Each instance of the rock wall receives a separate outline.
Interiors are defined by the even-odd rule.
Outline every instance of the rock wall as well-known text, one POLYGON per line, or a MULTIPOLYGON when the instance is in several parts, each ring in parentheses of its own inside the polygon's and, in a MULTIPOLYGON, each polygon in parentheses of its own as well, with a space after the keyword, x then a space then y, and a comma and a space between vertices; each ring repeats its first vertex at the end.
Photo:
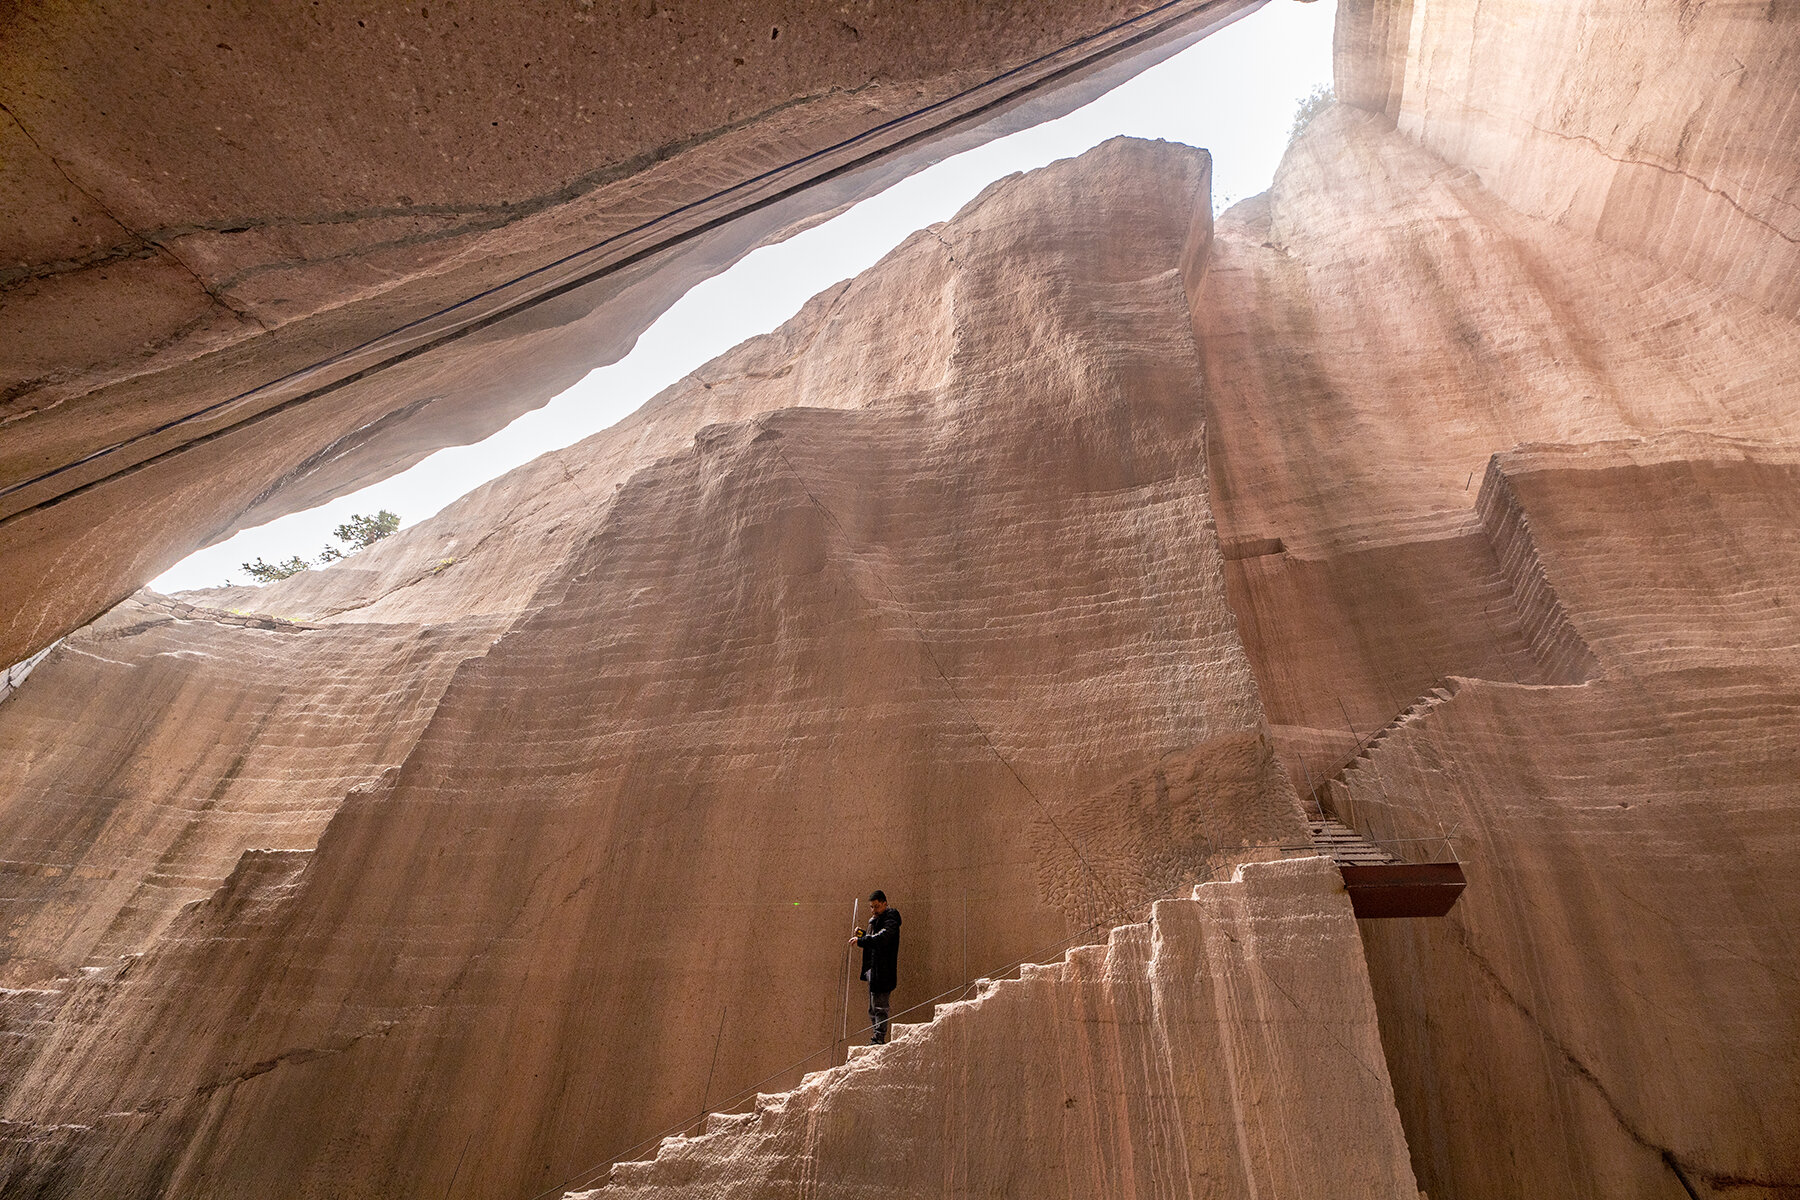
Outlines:
POLYGON ((1218 1188, 1365 1195, 1779 1198, 1800 1189, 1796 996, 1796 558, 1799 323, 1764 267, 1786 253, 1743 221, 1786 188, 1778 80, 1787 9, 1695 4, 1643 15, 1654 71, 1608 6, 1421 3, 1344 7, 1337 106, 1296 139, 1270 191, 1212 222, 1203 152, 1125 141, 992 188, 966 210, 586 444, 539 460, 354 560, 259 592, 136 601, 62 644, 0 708, 0 839, 8 844, 0 1187, 10 1194, 527 1195, 562 1183, 770 1074, 831 1065, 844 1029, 843 923, 852 897, 883 885, 906 913, 902 1005, 965 989, 974 974, 1125 921, 1111 945, 1017 982, 615 1176, 613 1188, 670 1194, 865 1186, 1052 1194, 1218 1188), (1137 925, 1148 904, 1305 839, 1300 798, 1398 846, 1453 844, 1470 886, 1447 919, 1363 925, 1366 996, 1341 899, 1310 866, 1261 866, 1137 925), (1320 1051, 1318 1079, 1296 1076, 1297 1038, 1343 1037, 1320 1051), (1686 165, 1649 184, 1631 144, 1686 165), (1705 116, 1668 150, 1672 111, 1705 116), (1694 81, 1718 66, 1720 87, 1692 109, 1694 81), (1367 1061, 1370 995, 1386 1066, 1367 1061), (1412 1170, 1398 1163, 1387 1081, 1412 1170), (981 1140, 922 1113, 972 1119, 981 1140))
POLYGON ((254 15, 187 3, 115 10, 41 5, 0 12, 0 488, 0 659, 14 663, 106 609, 201 545, 388 475, 444 445, 475 441, 627 351, 639 332, 696 281, 941 157, 1074 108, 1112 84, 1260 6, 1265 0, 1104 0, 977 6, 934 0, 908 7, 779 0, 732 8, 558 0, 479 7, 330 3, 254 15))
POLYGON ((179 605, 145 592, 64 641, 34 673, 40 683, 9 698, 0 728, 0 757, 11 766, 4 786, 9 911, 0 986, 75 979, 84 967, 107 968, 153 944, 182 906, 210 896, 249 848, 310 849, 346 794, 401 762, 429 717, 458 662, 487 650, 503 627, 493 620, 449 621, 427 629, 374 624, 324 629, 179 605))
POLYGON ((1677 3, 1626 4, 1603 0, 1548 4, 1530 0, 1344 0, 1338 29, 1337 90, 1343 101, 1395 119, 1401 131, 1442 158, 1474 170, 1491 192, 1518 210, 1656 260, 1790 317, 1800 315, 1800 120, 1794 62, 1800 46, 1800 13, 1791 4, 1687 0, 1677 3))
POLYGON ((1336 803, 1369 829, 1399 838, 1454 827, 1472 884, 1451 921, 1366 927, 1369 958, 1409 1136, 1423 1177, 1460 1196, 1554 1192, 1574 1196, 1791 1195, 1800 1174, 1793 1133, 1800 1108, 1800 1055, 1791 1015, 1800 1009, 1796 891, 1800 694, 1793 665, 1796 625, 1786 594, 1795 569, 1800 457, 1795 450, 1704 437, 1526 449, 1497 456, 1482 495, 1483 509, 1516 506, 1526 514, 1548 578, 1602 668, 1586 685, 1548 688, 1470 680, 1428 717, 1390 738, 1337 785, 1336 803))
MULTIPOLYGON (((882 885, 907 915, 903 1005, 1095 925, 1110 926, 1217 869, 1305 840, 1299 809, 1273 757, 1226 597, 1209 507, 1198 377, 1181 264, 1202 264, 1211 226, 1207 157, 1189 148, 1123 140, 988 191, 954 221, 919 234, 871 273, 660 398, 645 419, 522 469, 423 526, 270 601, 321 629, 230 634, 333 648, 384 674, 365 647, 388 628, 428 637, 424 613, 460 586, 456 623, 505 630, 453 668, 395 769, 323 806, 323 832, 246 855, 205 902, 185 909, 125 970, 88 971, 45 1016, 5 1101, 6 1187, 23 1195, 158 1190, 226 1196, 314 1190, 345 1196, 531 1194, 693 1112, 714 1087, 730 1090, 817 1051, 826 1066, 841 1022, 843 936, 852 898, 882 885), (402 563, 435 564, 453 541, 455 563, 401 587, 402 563)), ((0 806, 6 822, 28 823, 71 768, 46 760, 49 720, 17 734, 22 760, 46 766, 0 806)), ((0 715, 17 722, 33 692, 67 695, 76 663, 52 656, 0 715)), ((257 677, 321 718, 336 708, 307 677, 271 664, 257 677)), ((127 682, 164 662, 161 626, 118 648, 127 682)), ((241 771, 295 769, 259 743, 241 771)), ((300 738, 327 747, 342 734, 296 715, 300 738)), ((116 755, 137 751, 132 733, 93 723, 116 755)), ((95 822, 111 809, 104 795, 78 813, 95 822)))
POLYGON ((1194 320, 1205 369, 1211 457, 1233 603, 1243 621, 1272 723, 1295 754, 1294 773, 1317 784, 1354 744, 1446 674, 1537 684, 1571 668, 1539 657, 1503 562, 1474 508, 1489 457, 1522 442, 1609 440, 1685 428, 1776 442, 1791 438, 1797 400, 1791 381, 1800 353, 1800 325, 1680 272, 1520 213, 1377 118, 1342 106, 1319 118, 1287 155, 1270 196, 1240 204, 1222 218, 1194 320))
POLYGON ((1418 1194, 1391 1096, 1356 926, 1343 885, 1329 859, 1304 858, 1240 867, 1231 880, 1199 885, 1190 896, 1157 901, 1147 922, 1115 927, 1105 943, 1072 949, 1061 962, 1023 968, 1020 979, 978 982, 975 997, 940 1005, 930 1023, 902 1026, 886 1048, 858 1047, 847 1066, 814 1074, 792 1093, 758 1096, 748 1113, 711 1116, 703 1136, 667 1138, 652 1161, 620 1163, 601 1189, 570 1194, 570 1200, 683 1197, 957 1197, 1147 1195, 1181 1197, 1321 1196, 1415 1200, 1418 1194))
POLYGON ((323 628, 193 607, 143 592, 54 648, 0 713, 0 827, 6 848, 0 930, 0 1096, 11 1095, 63 1016, 78 1010, 84 990, 122 976, 162 939, 186 906, 207 901, 247 855, 309 853, 349 791, 368 786, 406 758, 459 662, 487 651, 505 623, 475 618, 422 627, 372 624, 323 628))
POLYGON ((1288 772, 1333 812, 1373 835, 1432 849, 1449 833, 1471 882, 1443 921, 1366 923, 1363 931, 1391 1071, 1420 1186, 1432 1196, 1784 1196, 1797 1185, 1793 958, 1795 693, 1787 660, 1800 636, 1788 607, 1800 324, 1677 266, 1510 207, 1474 173, 1443 160, 1379 116, 1342 107, 1319 118, 1290 150, 1271 193, 1222 218, 1194 319, 1204 365, 1215 504, 1234 606, 1288 772))

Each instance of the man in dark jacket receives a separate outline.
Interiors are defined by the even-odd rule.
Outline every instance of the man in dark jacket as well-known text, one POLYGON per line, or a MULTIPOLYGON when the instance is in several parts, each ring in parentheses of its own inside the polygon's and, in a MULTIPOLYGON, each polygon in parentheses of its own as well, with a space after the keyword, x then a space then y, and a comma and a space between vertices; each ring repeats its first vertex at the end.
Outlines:
POLYGON ((869 1012, 872 1028, 871 1044, 885 1044, 888 1035, 891 992, 897 983, 897 958, 901 915, 888 905, 883 891, 875 890, 870 897, 873 916, 867 931, 850 940, 862 948, 862 978, 869 984, 869 1012))

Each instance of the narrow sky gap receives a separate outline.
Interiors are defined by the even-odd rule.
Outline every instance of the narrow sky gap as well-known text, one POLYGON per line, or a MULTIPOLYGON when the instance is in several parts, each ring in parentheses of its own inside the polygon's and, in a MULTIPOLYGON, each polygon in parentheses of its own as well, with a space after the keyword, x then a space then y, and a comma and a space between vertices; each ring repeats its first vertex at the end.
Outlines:
POLYGON ((776 328, 814 294, 871 266, 914 230, 948 218, 994 179, 1075 155, 1120 133, 1208 147, 1213 152, 1215 211, 1266 189, 1282 154, 1299 100, 1331 79, 1331 46, 1336 0, 1307 4, 1277 0, 1068 115, 938 163, 812 230, 753 252, 727 271, 694 287, 643 334, 625 360, 593 371, 570 389, 480 443, 438 451, 408 470, 318 508, 286 516, 193 554, 150 584, 165 592, 247 582, 239 566, 247 560, 315 556, 350 514, 388 508, 415 525, 471 489, 546 452, 572 444, 622 419, 671 383, 744 340, 776 328))

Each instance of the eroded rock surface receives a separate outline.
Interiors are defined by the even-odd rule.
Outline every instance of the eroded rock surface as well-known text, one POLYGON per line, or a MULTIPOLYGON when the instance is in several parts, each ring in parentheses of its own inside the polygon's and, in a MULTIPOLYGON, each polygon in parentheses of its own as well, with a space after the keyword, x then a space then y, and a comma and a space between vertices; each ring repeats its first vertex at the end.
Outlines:
POLYGON ((1602 0, 1547 4, 1531 0, 1345 0, 1338 28, 1338 87, 1343 100, 1397 121, 1400 131, 1448 161, 1473 169, 1492 192, 1513 207, 1663 263, 1792 317, 1800 314, 1800 110, 1795 103, 1795 53, 1800 44, 1800 13, 1788 4, 1683 0, 1677 3, 1625 4, 1602 0))
POLYGON ((257 592, 138 599, 53 651, 0 707, 0 838, 27 854, 7 862, 3 1181, 10 1194, 529 1195, 581 1175, 768 1077, 830 1065, 847 1023, 842 936, 852 897, 879 883, 907 914, 901 1005, 959 996, 974 974, 1122 923, 1110 944, 1022 978, 614 1175, 620 1194, 784 1194, 828 1181, 917 1193, 1142 1194, 1181 1183, 1244 1194, 1776 1198, 1800 1189, 1797 793, 1800 335, 1767 233, 1787 189, 1778 82, 1793 16, 1780 6, 1686 5, 1644 15, 1658 66, 1620 42, 1616 7, 1345 3, 1336 108, 1293 144, 1271 191, 1211 223, 1202 153, 1129 141, 1009 182, 587 443, 539 460, 348 563, 257 592), (1301 841, 1311 805, 1394 847, 1454 845, 1470 885, 1447 919, 1361 926, 1317 866, 1246 864, 1240 882, 1190 886, 1301 841), (1670 124, 1712 70, 1701 119, 1669 148, 1670 124))
POLYGON ((1187 897, 1157 901, 1147 922, 1115 927, 1105 943, 1073 948, 1061 962, 1025 967, 1019 979, 977 982, 973 997, 941 1004, 930 1023, 900 1027, 886 1048, 859 1047, 847 1066, 811 1076, 795 1091, 757 1097, 750 1112, 711 1117, 704 1135, 665 1140, 653 1160, 613 1166, 607 1187, 571 1194, 569 1200, 684 1197, 776 1198, 820 1192, 842 1197, 937 1197, 1157 1195, 1180 1197, 1322 1196, 1415 1200, 1418 1195, 1389 1087, 1356 924, 1337 871, 1326 858, 1240 866, 1233 879, 1200 885, 1187 897))
POLYGON ((1382 836, 1408 837, 1454 827, 1474 885, 1450 921, 1369 927, 1365 938, 1420 1173, 1460 1195, 1499 1196, 1554 1189, 1576 1196, 1713 1194, 1785 1196, 1800 1175, 1791 1132, 1800 1106, 1800 1052, 1790 1015, 1800 1010, 1800 906, 1794 886, 1800 823, 1800 700, 1789 592, 1800 553, 1800 452, 1723 439, 1682 437, 1571 447, 1532 447, 1496 457, 1481 499, 1485 516, 1520 513, 1570 624, 1598 659, 1597 676, 1578 687, 1533 687, 1492 680, 1460 681, 1455 696, 1387 740, 1334 786, 1336 804, 1382 836))
MULTIPOLYGON (((396 769, 339 800, 305 859, 252 854, 205 903, 185 910, 128 970, 67 982, 68 998, 31 1045, 6 1099, 9 1187, 263 1194, 274 1186, 354 1195, 531 1194, 681 1119, 706 1100, 817 1052, 824 1067, 843 1020, 842 938, 853 898, 879 882, 907 913, 904 1004, 916 1003, 1093 925, 1111 926, 1214 870, 1305 841, 1300 811, 1274 760, 1227 599, 1209 512, 1199 377, 1186 300, 1211 234, 1207 157, 1190 148, 1123 140, 987 192, 954 221, 911 238, 886 263, 661 397, 646 416, 489 486, 437 520, 269 598, 277 614, 321 626, 304 632, 232 631, 357 656, 365 642, 444 603, 473 629, 500 615, 506 631, 454 668, 396 769)), ((66 646, 6 706, 57 692, 79 662, 66 646)), ((162 626, 112 644, 160 663, 162 626)), ((20 730, 23 761, 41 761, 52 724, 20 730)), ((40 805, 21 795, 3 813, 24 822, 40 805)), ((8 785, 54 787, 59 768, 8 785)), ((330 711, 303 677, 285 687, 330 711)), ((29 903, 53 903, 59 888, 38 882, 29 903)))
POLYGON ((626 352, 638 334, 694 282, 945 155, 1072 109, 1110 85, 1260 6, 1266 0, 1073 0, 1065 5, 784 1, 728 6, 545 0, 485 6, 327 3, 253 14, 179 3, 138 9, 39 6, 0 13, 0 512, 0 663, 13 664, 105 610, 197 547, 398 471, 440 446, 475 441, 626 352))
POLYGON ((1791 318, 1669 263, 1524 213, 1375 114, 1339 109, 1320 118, 1290 151, 1269 197, 1237 207, 1220 224, 1194 323, 1206 366, 1210 465, 1234 605, 1289 774, 1345 821, 1405 848, 1438 849, 1450 833, 1470 887, 1445 920, 1365 924, 1369 963, 1399 1104, 1422 1189, 1456 1197, 1786 1195, 1800 1179, 1795 1146, 1796 826, 1794 775, 1800 705, 1788 659, 1800 633, 1783 581, 1791 578, 1800 329, 1791 318))

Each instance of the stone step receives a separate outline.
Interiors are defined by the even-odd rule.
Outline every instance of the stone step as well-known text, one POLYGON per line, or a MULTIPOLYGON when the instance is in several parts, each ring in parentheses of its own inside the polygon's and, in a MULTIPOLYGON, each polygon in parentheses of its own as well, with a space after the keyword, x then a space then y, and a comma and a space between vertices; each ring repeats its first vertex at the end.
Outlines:
POLYGON ((712 1113, 707 1116, 705 1124, 705 1134, 709 1136, 735 1131, 741 1131, 760 1123, 760 1114, 754 1111, 739 1113, 712 1113))
MULTIPOLYGON (((933 1022, 894 1023, 890 1029, 890 1044, 911 1038, 948 1012, 971 1011, 1002 989, 1022 987, 1027 979, 1062 980, 1085 975, 1099 979, 1111 955, 1125 955, 1134 965, 1149 968, 1150 927, 1147 923, 1113 929, 1106 943, 1076 947, 1066 952, 1064 962, 1022 965, 1019 980, 982 978, 970 982, 968 998, 935 1005, 933 1022)), ((758 1093, 750 1112, 707 1114, 703 1132, 693 1137, 679 1135, 663 1138, 652 1158, 617 1162, 611 1169, 611 1181, 626 1184, 649 1184, 656 1179, 654 1172, 666 1153, 706 1138, 751 1132, 763 1123, 764 1116, 784 1113, 795 1093, 758 1093)), ((876 1056, 887 1047, 870 1044, 848 1045, 844 1065, 803 1074, 798 1088, 805 1089, 837 1070, 876 1056)), ((584 1197, 590 1193, 570 1193, 584 1197)))
POLYGON ((1100 978, 1104 970, 1107 947, 1102 944, 1075 947, 1066 952, 1065 961, 1068 966, 1067 977, 1076 980, 1088 980, 1100 978))
POLYGON ((1107 942, 1106 969, 1110 974, 1139 973, 1148 968, 1153 952, 1153 936, 1149 923, 1135 923, 1116 927, 1110 932, 1107 942))
MULTIPOLYGON (((907 1089, 946 1065, 936 1060, 975 1048, 982 1053, 1008 1055, 1006 1043, 970 1023, 999 1022, 1001 1031, 1030 1027, 1034 1021, 1066 1019, 1067 995, 1102 997, 1117 987, 1126 1018, 1148 1001, 1141 987, 1157 968, 1149 952, 1174 954, 1169 969, 1192 970, 1201 936, 1193 924, 1198 919, 1230 920, 1250 886, 1243 867, 1233 878, 1194 886, 1190 900, 1164 899, 1152 906, 1153 921, 1162 925, 1144 922, 1111 930, 1104 943, 1072 948, 1061 964, 1026 967, 1020 979, 980 980, 971 985, 972 998, 938 1005, 939 1018, 966 1023, 928 1038, 918 1033, 923 1024, 894 1027, 896 1041, 916 1036, 923 1044, 889 1054, 882 1046, 852 1045, 829 1088, 816 1086, 830 1071, 807 1073, 798 1092, 758 1095, 752 1112, 707 1115, 702 1136, 664 1139, 655 1159, 614 1166, 612 1182, 644 1188, 643 1196, 724 1195, 751 1175, 767 1174, 768 1187, 755 1195, 792 1195, 791 1157, 809 1154, 823 1120, 836 1122, 846 1129, 873 1112, 887 1112, 897 1087, 907 1089), (1202 914, 1175 908, 1203 898, 1210 902, 1202 914), (1012 995, 996 1006, 985 1003, 1010 987, 1012 995), (1043 986, 1054 979, 1069 989, 1043 986), (1082 984, 1102 985, 1088 994, 1082 984)), ((1302 870, 1314 873, 1311 895, 1341 905, 1329 889, 1331 873, 1315 860, 1251 865, 1284 881, 1302 870)), ((1349 852, 1368 844, 1338 821, 1311 822, 1321 840, 1349 852)), ((1107 1037, 1126 1036, 1120 1023, 1091 1016, 1107 1037)), ((1065 1088, 1053 1081, 1055 1101, 1063 1102, 1065 1088)), ((597 1200, 599 1193, 579 1193, 576 1200, 597 1200)), ((1363 1188, 1356 1195, 1392 1194, 1363 1188)), ((1372 1006, 1369 1012, 1369 1037, 1374 1038, 1372 1006)), ((1403 1161, 1405 1143, 1395 1141, 1403 1161)))

